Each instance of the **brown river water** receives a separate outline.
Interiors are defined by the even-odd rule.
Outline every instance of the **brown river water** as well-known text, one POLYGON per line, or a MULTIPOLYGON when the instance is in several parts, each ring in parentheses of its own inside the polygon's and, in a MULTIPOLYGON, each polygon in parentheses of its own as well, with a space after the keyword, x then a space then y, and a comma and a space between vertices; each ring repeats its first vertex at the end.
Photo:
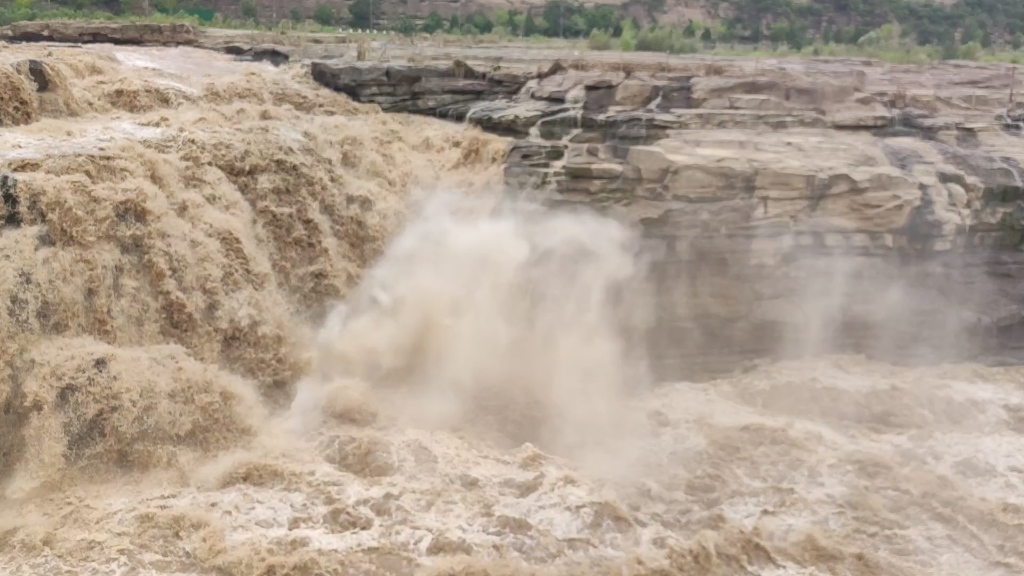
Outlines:
POLYGON ((0 233, 0 363, 0 574, 9 575, 496 575, 501 574, 947 576, 1024 575, 1024 369, 964 365, 906 368, 846 356, 787 361, 708 383, 648 383, 623 326, 649 313, 642 290, 627 290, 641 275, 630 231, 607 219, 499 203, 503 140, 431 118, 386 115, 315 86, 300 65, 246 64, 197 49, 6 47, 0 65, 34 57, 45 62, 51 83, 42 94, 5 66, 0 81, 7 114, 32 123, 0 129, 0 167, 17 175, 20 223, 0 233))

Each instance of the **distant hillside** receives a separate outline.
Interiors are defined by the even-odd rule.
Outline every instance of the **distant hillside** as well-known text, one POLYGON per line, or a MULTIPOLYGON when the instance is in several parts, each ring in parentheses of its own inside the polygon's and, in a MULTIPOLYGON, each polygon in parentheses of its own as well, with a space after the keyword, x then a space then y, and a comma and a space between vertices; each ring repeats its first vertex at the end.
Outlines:
POLYGON ((284 20, 314 20, 329 26, 371 27, 396 29, 403 32, 438 32, 486 33, 496 30, 511 34, 586 37, 596 30, 605 30, 618 37, 627 20, 640 28, 654 24, 685 31, 688 37, 700 36, 704 41, 759 42, 764 40, 786 42, 797 48, 810 42, 856 43, 872 31, 891 23, 885 34, 899 34, 902 40, 937 46, 1008 44, 1018 49, 1024 41, 1024 0, 952 0, 939 3, 926 0, 637 0, 619 1, 594 0, 584 3, 555 0, 0 0, 0 22, 29 18, 45 6, 66 6, 81 10, 98 9, 116 13, 187 12, 208 20, 216 13, 222 17, 272 26, 284 20))

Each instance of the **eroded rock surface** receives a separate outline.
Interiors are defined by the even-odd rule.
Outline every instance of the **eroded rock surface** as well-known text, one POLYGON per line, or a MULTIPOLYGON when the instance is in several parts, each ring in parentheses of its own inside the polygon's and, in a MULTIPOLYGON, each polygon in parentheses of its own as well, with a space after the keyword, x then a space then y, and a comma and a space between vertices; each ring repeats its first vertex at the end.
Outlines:
POLYGON ((314 77, 325 85, 388 110, 427 113, 475 124, 489 131, 514 136, 505 163, 509 190, 545 190, 551 204, 592 206, 638 225, 655 257, 654 273, 660 293, 653 352, 663 377, 697 377, 734 369, 742 358, 852 350, 894 360, 956 360, 968 358, 997 363, 1024 361, 1024 141, 1016 130, 1001 128, 1014 114, 989 112, 989 125, 977 124, 985 110, 964 108, 961 94, 906 94, 898 86, 869 88, 863 70, 832 79, 778 71, 729 77, 566 69, 558 63, 548 71, 501 70, 320 62, 313 64, 314 77))
POLYGON ((104 43, 138 45, 192 45, 198 42, 197 30, 188 24, 79 22, 69 21, 16 22, 0 29, 0 40, 18 42, 36 42, 45 41, 82 44, 95 43, 104 43))

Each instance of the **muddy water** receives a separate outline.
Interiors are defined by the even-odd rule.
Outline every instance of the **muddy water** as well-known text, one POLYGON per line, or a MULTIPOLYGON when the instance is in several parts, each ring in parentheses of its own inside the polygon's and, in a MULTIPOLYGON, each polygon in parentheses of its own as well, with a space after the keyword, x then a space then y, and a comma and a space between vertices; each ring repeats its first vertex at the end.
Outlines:
MULTIPOLYGON (((17 175, 20 225, 0 233, 0 321, 5 379, 0 382, 0 574, 370 574, 1005 575, 1024 574, 1024 370, 959 365, 907 370, 848 356, 784 363, 707 384, 649 384, 632 337, 651 315, 632 233, 607 220, 497 203, 502 141, 430 119, 383 115, 314 86, 300 68, 236 63, 208 51, 17 48, 6 48, 5 58, 41 58, 50 68, 52 89, 37 96, 29 124, 0 130, 3 168, 17 175)), ((27 85, 0 87, 12 94, 32 94, 27 85)))

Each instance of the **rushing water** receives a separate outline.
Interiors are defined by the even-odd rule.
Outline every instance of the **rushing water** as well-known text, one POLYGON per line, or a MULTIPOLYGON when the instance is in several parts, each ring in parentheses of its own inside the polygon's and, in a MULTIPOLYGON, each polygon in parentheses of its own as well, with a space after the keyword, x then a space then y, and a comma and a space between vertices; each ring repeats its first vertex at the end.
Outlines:
POLYGON ((0 574, 318 575, 359 574, 1014 575, 1024 573, 1024 370, 966 365, 905 369, 846 356, 788 362, 708 383, 649 383, 634 339, 651 314, 633 232, 605 219, 502 203, 497 198, 502 142, 472 129, 428 119, 384 115, 313 85, 300 68, 236 63, 214 54, 192 50, 21 49, 11 55, 42 58, 59 81, 34 112, 34 123, 1 131, 3 168, 17 174, 22 225, 0 234, 0 321, 6 377, 0 384, 0 574))

